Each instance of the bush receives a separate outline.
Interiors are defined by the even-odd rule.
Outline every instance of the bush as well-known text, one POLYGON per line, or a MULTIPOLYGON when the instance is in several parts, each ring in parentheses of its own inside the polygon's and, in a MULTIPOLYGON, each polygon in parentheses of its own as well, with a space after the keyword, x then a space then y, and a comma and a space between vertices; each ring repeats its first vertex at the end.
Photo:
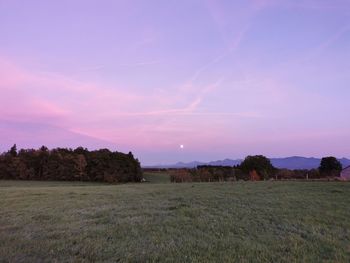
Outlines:
POLYGON ((188 169, 180 169, 176 170, 171 170, 170 173, 170 178, 171 182, 178 183, 188 182, 192 182, 193 180, 193 178, 190 173, 188 169))

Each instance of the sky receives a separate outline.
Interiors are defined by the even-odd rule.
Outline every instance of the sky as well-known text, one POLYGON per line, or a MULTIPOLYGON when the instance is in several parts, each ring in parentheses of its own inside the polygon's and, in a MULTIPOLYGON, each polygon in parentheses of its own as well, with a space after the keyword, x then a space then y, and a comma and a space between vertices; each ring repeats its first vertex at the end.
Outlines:
POLYGON ((269 157, 303 156, 318 157, 333 155, 337 157, 350 157, 350 0, 112 0, 63 0, 57 1, 35 0, 0 0, 0 151, 5 151, 16 142, 19 148, 37 148, 44 144, 50 148, 83 146, 91 149, 108 148, 114 151, 133 152, 143 165, 164 164, 182 161, 207 161, 228 158, 242 158, 248 155, 263 154, 269 157))

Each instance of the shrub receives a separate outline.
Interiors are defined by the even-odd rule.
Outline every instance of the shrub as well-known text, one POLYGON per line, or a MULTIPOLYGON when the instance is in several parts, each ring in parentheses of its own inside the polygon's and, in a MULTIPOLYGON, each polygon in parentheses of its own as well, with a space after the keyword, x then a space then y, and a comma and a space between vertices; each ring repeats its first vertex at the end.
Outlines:
POLYGON ((170 178, 171 182, 179 183, 186 182, 192 182, 193 180, 193 179, 188 169, 177 169, 179 170, 174 170, 170 171, 170 178))

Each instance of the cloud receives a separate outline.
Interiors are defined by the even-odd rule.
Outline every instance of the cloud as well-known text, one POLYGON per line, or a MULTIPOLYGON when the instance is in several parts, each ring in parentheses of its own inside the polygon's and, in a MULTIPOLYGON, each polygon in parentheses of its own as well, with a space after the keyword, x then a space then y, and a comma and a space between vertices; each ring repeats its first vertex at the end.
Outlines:
POLYGON ((83 68, 78 71, 80 72, 90 72, 99 71, 105 68, 105 66, 101 65, 100 66, 96 66, 83 68))
POLYGON ((295 9, 296 8, 300 9, 317 10, 334 11, 341 10, 350 10, 349 3, 347 0, 334 0, 330 1, 326 0, 305 0, 301 1, 289 0, 252 0, 253 6, 258 9, 261 9, 271 7, 276 7, 291 8, 295 9))
POLYGON ((128 67, 134 67, 143 66, 154 65, 162 63, 158 60, 152 60, 150 61, 144 61, 138 62, 127 64, 122 64, 119 66, 128 67))
POLYGON ((109 114, 109 111, 122 110, 132 105, 136 105, 142 101, 142 97, 122 89, 118 89, 101 87, 94 83, 83 82, 77 81, 56 73, 40 72, 33 72, 25 69, 6 59, 2 58, 0 60, 0 114, 2 119, 50 123, 61 127, 70 128, 82 122, 88 121, 104 114, 109 114))
POLYGON ((350 31, 350 24, 347 24, 340 28, 332 35, 323 42, 317 47, 313 50, 309 56, 309 58, 316 56, 320 54, 329 47, 336 42, 344 35, 348 32, 350 31))
MULTIPOLYGON (((118 145, 135 145, 142 147, 148 147, 149 143, 163 145, 168 145, 167 141, 174 141, 176 136, 183 134, 188 126, 187 122, 192 119, 192 127, 188 135, 189 138, 198 136, 198 130, 213 118, 228 116, 235 118, 256 118, 256 114, 249 112, 214 112, 201 106, 202 102, 210 92, 214 91, 222 84, 222 78, 206 85, 199 85, 194 91, 178 90, 177 96, 172 96, 167 89, 161 94, 137 94, 124 88, 114 86, 102 86, 97 83, 78 81, 66 76, 56 73, 31 71, 8 59, 0 58, 0 65, 0 114, 2 122, 23 123, 22 127, 29 127, 30 124, 52 127, 46 130, 45 136, 40 133, 47 142, 52 137, 50 142, 59 141, 61 137, 56 134, 61 132, 66 143, 70 134, 74 137, 79 134, 102 141, 108 141, 118 145), (174 138, 169 138, 169 133, 161 134, 161 130, 169 130, 174 138), (57 133, 51 131, 57 128, 57 133)), ((26 128, 19 133, 13 133, 13 126, 6 134, 17 134, 21 141, 25 141, 26 128)), ((27 135, 28 141, 32 133, 28 131, 27 135)), ((5 134, 5 127, 1 132, 5 134)))
POLYGON ((239 9, 241 12, 240 14, 236 14, 237 16, 235 19, 235 24, 232 25, 231 14, 226 11, 230 9, 222 1, 208 0, 205 3, 205 5, 209 14, 217 28, 224 44, 226 46, 227 52, 218 56, 208 63, 208 67, 209 66, 216 63, 228 55, 236 50, 239 46, 242 40, 244 35, 250 28, 251 22, 256 15, 262 8, 257 8, 257 4, 253 5, 253 8, 248 7, 243 9, 241 6, 233 4, 235 9, 239 9))
POLYGON ((103 140, 87 135, 81 133, 43 122, 36 122, 32 120, 25 121, 21 120, 5 120, 0 117, 0 138, 6 138, 6 140, 1 141, 0 151, 8 150, 15 142, 19 148, 38 148, 44 145, 50 148, 61 147, 70 147, 75 148, 81 146, 91 149, 105 148, 109 148, 112 150, 116 150, 120 146, 106 140, 103 140))

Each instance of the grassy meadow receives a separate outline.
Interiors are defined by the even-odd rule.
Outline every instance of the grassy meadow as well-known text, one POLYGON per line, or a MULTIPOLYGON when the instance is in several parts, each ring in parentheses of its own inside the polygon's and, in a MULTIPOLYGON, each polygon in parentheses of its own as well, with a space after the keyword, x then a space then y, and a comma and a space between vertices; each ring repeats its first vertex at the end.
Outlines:
POLYGON ((50 182, 0 181, 0 262, 252 262, 350 262, 350 183, 334 182, 248 182, 171 184, 166 174, 145 174, 150 183, 114 185, 74 182, 50 182))

